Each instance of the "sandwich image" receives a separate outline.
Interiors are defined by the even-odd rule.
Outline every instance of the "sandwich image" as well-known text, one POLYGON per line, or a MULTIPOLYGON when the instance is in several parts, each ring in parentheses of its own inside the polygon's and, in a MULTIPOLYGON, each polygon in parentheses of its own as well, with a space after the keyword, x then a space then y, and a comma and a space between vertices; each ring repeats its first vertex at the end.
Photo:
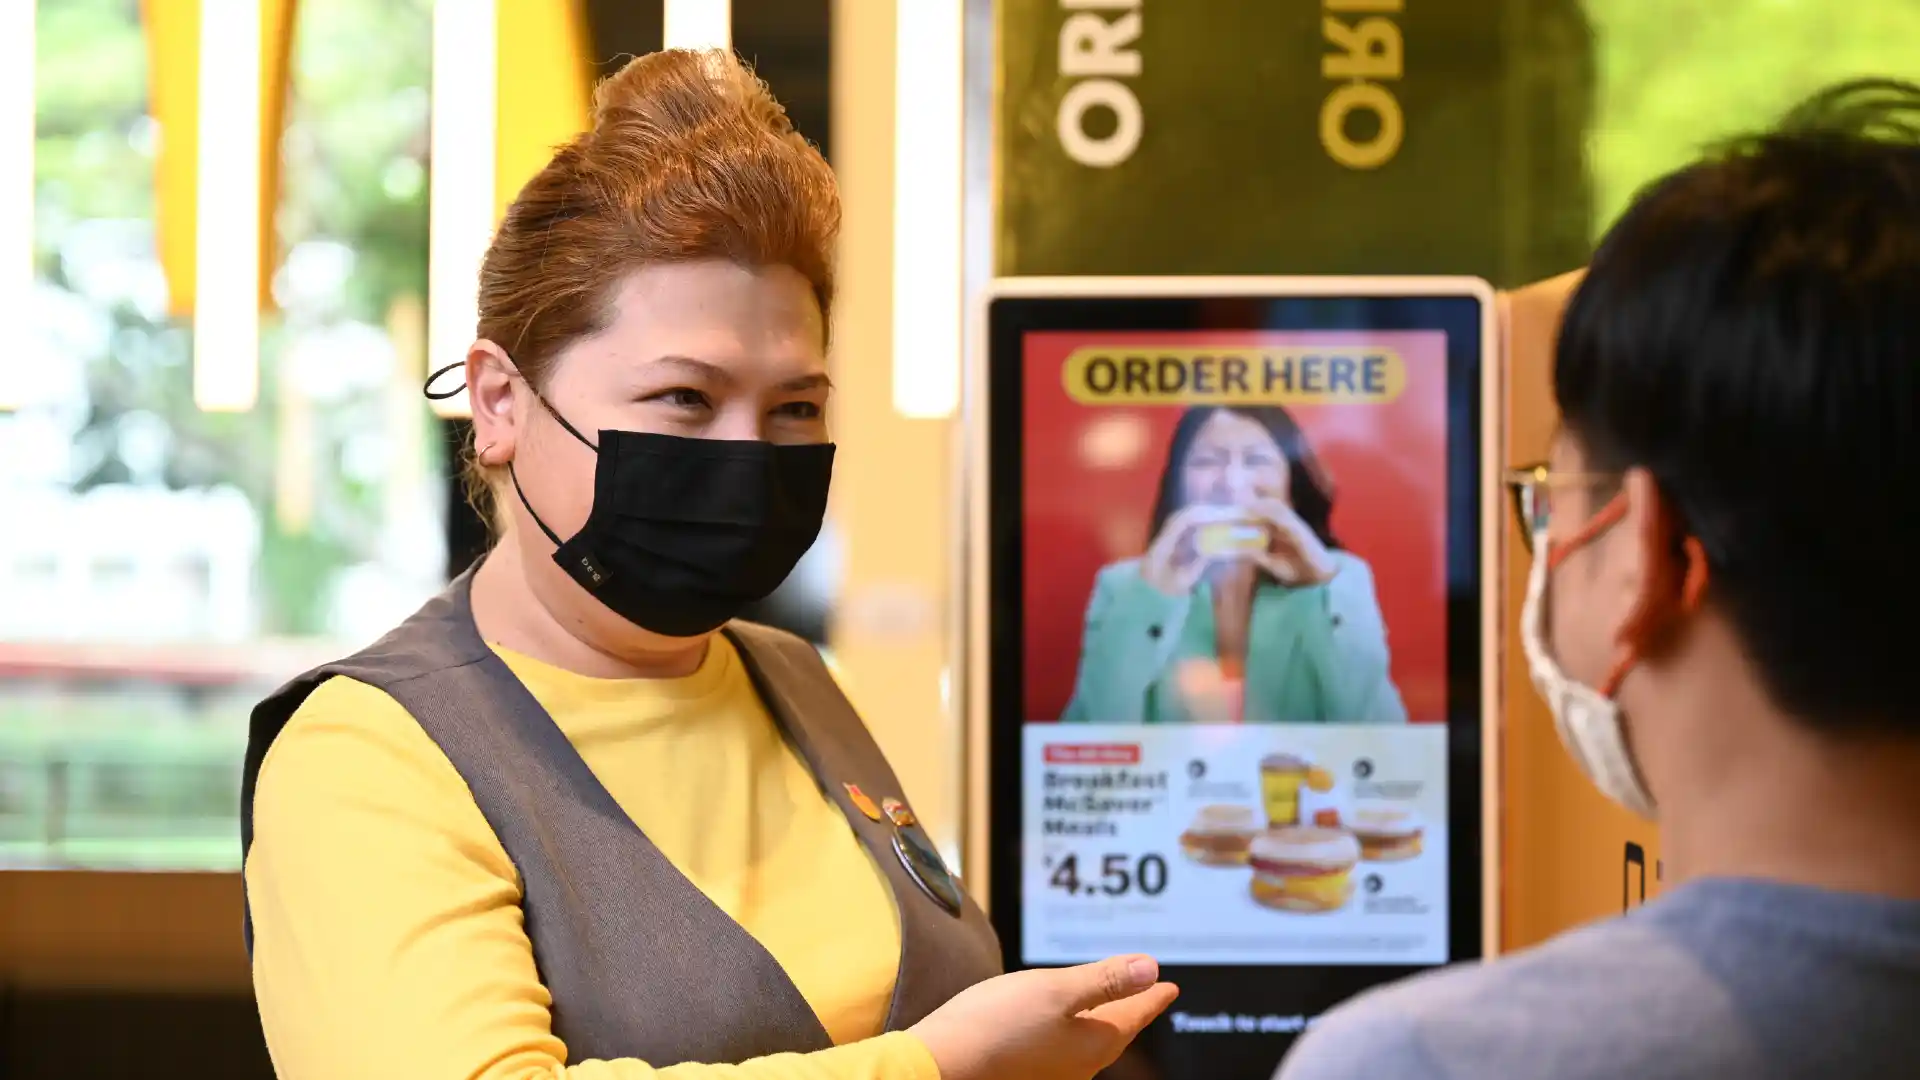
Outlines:
POLYGON ((1255 810, 1249 807, 1234 805, 1208 805, 1199 810, 1189 828, 1179 839, 1183 853, 1195 862, 1213 866, 1231 866, 1246 864, 1250 846, 1259 827, 1255 810))
POLYGON ((1417 856, 1423 851, 1423 826, 1417 815, 1407 809, 1391 806, 1370 806, 1355 810, 1348 824, 1360 846, 1362 860, 1372 862, 1403 861, 1417 856))
POLYGON ((1254 553, 1266 550, 1270 543, 1265 525, 1251 520, 1209 523, 1198 528, 1195 535, 1196 550, 1202 557, 1217 558, 1254 553))
POLYGON ((1254 901, 1276 909, 1306 913, 1330 912, 1344 907, 1352 896, 1352 871, 1360 856, 1359 844, 1353 836, 1345 831, 1309 826, 1295 826, 1272 830, 1254 839, 1249 854, 1253 872, 1251 891, 1254 901))

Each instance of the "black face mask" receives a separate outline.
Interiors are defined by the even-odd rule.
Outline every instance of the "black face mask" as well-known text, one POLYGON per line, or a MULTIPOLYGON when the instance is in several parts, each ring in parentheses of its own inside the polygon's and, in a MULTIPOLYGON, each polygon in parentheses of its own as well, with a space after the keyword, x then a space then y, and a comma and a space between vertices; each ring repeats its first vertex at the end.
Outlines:
POLYGON ((541 399, 541 403, 564 429, 598 455, 590 516, 576 535, 564 541, 535 513, 509 464, 517 494, 536 524, 556 546, 554 559, 574 580, 614 612, 643 629, 669 636, 694 636, 714 630, 772 592, 785 580, 819 535, 826 510, 835 448, 833 444, 778 445, 765 442, 695 439, 648 433, 602 431, 596 446, 541 399))

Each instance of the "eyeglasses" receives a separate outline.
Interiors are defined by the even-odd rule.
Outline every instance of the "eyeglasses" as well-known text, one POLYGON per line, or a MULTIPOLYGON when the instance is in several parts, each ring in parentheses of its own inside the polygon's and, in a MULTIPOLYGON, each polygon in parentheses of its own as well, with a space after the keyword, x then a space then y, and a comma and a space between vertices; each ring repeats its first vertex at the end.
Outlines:
POLYGON ((1507 471, 1505 481, 1513 500, 1513 506, 1526 550, 1531 554, 1536 533, 1546 528, 1551 514, 1551 494, 1555 489, 1576 488, 1596 490, 1619 484, 1618 474, 1554 472, 1546 463, 1536 463, 1507 471))

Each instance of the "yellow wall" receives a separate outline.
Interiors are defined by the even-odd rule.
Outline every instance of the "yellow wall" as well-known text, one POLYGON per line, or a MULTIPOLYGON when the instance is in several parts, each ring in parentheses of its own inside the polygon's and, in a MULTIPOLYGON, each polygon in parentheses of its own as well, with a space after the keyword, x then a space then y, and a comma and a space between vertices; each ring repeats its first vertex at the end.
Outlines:
POLYGON ((850 691, 933 837, 949 854, 958 847, 959 825, 959 727, 940 690, 948 659, 947 606, 953 544, 952 481, 949 422, 903 419, 892 407, 891 338, 894 45, 894 5, 880 0, 836 0, 833 9, 832 125, 834 154, 845 214, 840 266, 840 293, 834 318, 835 439, 841 446, 834 482, 833 520, 844 543, 844 577, 830 643, 850 691))
POLYGON ((496 221, 523 185, 549 162, 555 149, 589 126, 589 95, 593 80, 583 13, 579 0, 497 0, 496 179, 496 221))

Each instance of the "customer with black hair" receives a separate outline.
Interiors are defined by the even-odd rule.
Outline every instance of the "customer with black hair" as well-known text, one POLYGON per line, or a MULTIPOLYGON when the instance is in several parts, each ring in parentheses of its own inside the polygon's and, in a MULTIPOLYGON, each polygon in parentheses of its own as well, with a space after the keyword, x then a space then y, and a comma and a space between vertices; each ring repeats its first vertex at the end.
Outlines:
POLYGON ((1511 477, 1536 559, 1521 629, 1529 663, 1573 757, 1603 793, 1661 824, 1669 891, 1649 904, 1503 961, 1406 982, 1353 1003, 1320 1021, 1280 1071, 1284 1080, 1819 1078, 1920 1075, 1920 715, 1915 696, 1912 622, 1920 611, 1920 87, 1879 80, 1844 84, 1795 111, 1776 133, 1742 141, 1647 188, 1602 242, 1564 317, 1553 380, 1563 425, 1549 462, 1511 477))

